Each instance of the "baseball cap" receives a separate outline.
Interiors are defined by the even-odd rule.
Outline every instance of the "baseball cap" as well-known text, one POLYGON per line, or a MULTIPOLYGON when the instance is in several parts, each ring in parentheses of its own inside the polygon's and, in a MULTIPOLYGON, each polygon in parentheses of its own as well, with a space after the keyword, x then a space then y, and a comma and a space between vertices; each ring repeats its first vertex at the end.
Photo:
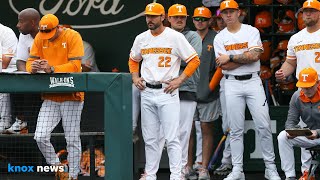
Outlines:
POLYGON ((304 68, 299 74, 299 79, 296 85, 298 87, 304 88, 308 88, 314 86, 318 80, 318 75, 316 70, 312 68, 304 68))
POLYGON ((201 17, 210 18, 212 17, 212 13, 211 12, 208 8, 204 7, 198 7, 194 9, 194 12, 193 17, 201 17))
POLYGON ((175 4, 171 6, 168 10, 168 16, 188 16, 187 14, 187 10, 185 6, 180 4, 175 4))
POLYGON ((308 0, 303 3, 303 7, 301 8, 302 10, 308 8, 315 9, 319 11, 320 11, 320 2, 316 0, 308 0))
POLYGON ((225 0, 221 2, 220 5, 220 10, 221 12, 226 9, 239 9, 239 6, 237 2, 233 0, 225 0))
POLYGON ((52 38, 55 34, 57 29, 56 27, 58 26, 59 22, 58 18, 54 15, 52 14, 48 14, 44 16, 43 16, 40 21, 39 24, 39 33, 38 33, 40 38, 43 39, 48 39, 52 38))
POLYGON ((164 8, 161 4, 157 3, 151 3, 147 5, 145 9, 145 15, 160 15, 165 14, 165 12, 164 8))

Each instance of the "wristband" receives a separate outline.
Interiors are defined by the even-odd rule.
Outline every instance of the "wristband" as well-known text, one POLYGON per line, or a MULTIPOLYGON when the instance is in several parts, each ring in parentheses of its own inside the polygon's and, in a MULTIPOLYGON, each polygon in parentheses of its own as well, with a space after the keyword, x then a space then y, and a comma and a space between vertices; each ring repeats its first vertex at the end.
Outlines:
POLYGON ((52 66, 50 67, 51 73, 54 73, 55 68, 52 66))
POLYGON ((233 57, 234 59, 234 55, 229 55, 229 62, 234 62, 233 57))

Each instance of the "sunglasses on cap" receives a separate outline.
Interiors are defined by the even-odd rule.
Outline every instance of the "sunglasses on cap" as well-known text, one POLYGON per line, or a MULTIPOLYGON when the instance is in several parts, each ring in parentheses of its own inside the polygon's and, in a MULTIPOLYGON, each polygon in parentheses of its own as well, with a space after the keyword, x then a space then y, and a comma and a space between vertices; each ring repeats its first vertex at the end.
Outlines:
POLYGON ((55 29, 56 28, 42 30, 39 28, 37 29, 42 33, 50 33, 51 31, 55 29))
POLYGON ((199 21, 204 22, 209 20, 209 18, 201 17, 195 17, 193 18, 195 21, 199 21))

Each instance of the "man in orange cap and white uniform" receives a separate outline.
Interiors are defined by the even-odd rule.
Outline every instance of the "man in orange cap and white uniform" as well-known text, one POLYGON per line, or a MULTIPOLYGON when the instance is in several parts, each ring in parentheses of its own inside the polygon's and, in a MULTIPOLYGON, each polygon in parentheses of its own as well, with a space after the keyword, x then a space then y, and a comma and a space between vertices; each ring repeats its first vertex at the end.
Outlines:
MULTIPOLYGON (((69 179, 77 179, 80 167, 81 150, 80 129, 81 112, 83 107, 84 93, 82 92, 73 92, 71 93, 44 93, 42 96, 43 102, 38 116, 36 129, 34 138, 36 141, 40 150, 45 158, 47 163, 51 165, 59 165, 60 162, 50 141, 51 131, 57 126, 61 119, 67 145, 69 168, 69 179)), ((52 14, 47 14, 40 19, 39 26, 39 31, 34 40, 26 66, 26 70, 31 73, 36 73, 40 71, 50 74, 55 73, 77 73, 81 72, 81 61, 84 51, 81 35, 76 31, 58 26, 59 22, 58 18, 52 14)))
POLYGON ((227 115, 230 131, 230 142, 233 168, 231 173, 223 180, 244 180, 245 176, 243 172, 243 136, 245 116, 245 109, 247 104, 256 127, 256 131, 260 140, 262 153, 266 167, 265 172, 265 178, 271 180, 280 180, 274 160, 275 160, 274 148, 272 139, 271 124, 268 105, 263 86, 259 76, 260 66, 260 56, 263 51, 263 49, 258 29, 246 24, 242 24, 239 20, 240 12, 239 7, 237 2, 232 0, 227 0, 220 3, 221 15, 227 27, 217 34, 214 40, 214 45, 217 64, 223 69, 223 73, 225 77, 225 95, 227 115))
MULTIPOLYGON (((308 67, 310 68, 304 68, 298 75, 299 79, 296 85, 297 87, 301 88, 293 94, 290 102, 287 120, 285 124, 285 129, 290 129, 295 128, 299 123, 300 118, 304 122, 311 131, 313 135, 307 136, 296 136, 290 135, 284 130, 279 133, 278 137, 279 151, 281 162, 281 166, 286 176, 286 180, 296 180, 295 166, 294 155, 294 151, 293 147, 298 147, 309 148, 315 146, 320 145, 320 126, 318 122, 320 118, 320 113, 319 109, 320 103, 320 89, 317 71, 315 69, 308 67)), ((303 180, 307 180, 306 176, 303 180)), ((314 180, 314 177, 309 180, 314 180)))
MULTIPOLYGON (((298 79, 299 72, 304 68, 311 67, 315 69, 320 73, 320 41, 318 37, 320 36, 320 2, 316 0, 308 0, 303 3, 303 7, 301 9, 302 13, 302 17, 306 27, 291 37, 288 43, 288 47, 286 60, 278 71, 276 71, 275 76, 278 81, 285 81, 296 71, 296 78, 298 79)), ((308 172, 311 161, 311 157, 310 153, 303 148, 301 148, 301 160, 302 164, 301 168, 301 172, 306 176, 308 172)), ((302 120, 300 126, 304 127, 302 120)))
POLYGON ((143 138, 145 142, 145 152, 146 156, 145 175, 140 179, 155 180, 159 165, 158 161, 160 157, 159 149, 160 127, 162 127, 167 147, 171 175, 170 180, 181 180, 182 177, 181 172, 181 147, 179 137, 180 103, 178 87, 196 71, 200 63, 197 53, 182 34, 170 28, 163 26, 162 22, 165 18, 165 11, 163 6, 158 3, 151 3, 146 6, 145 11, 147 25, 149 29, 136 37, 130 52, 129 67, 134 85, 141 90, 141 123, 143 138), (185 61, 187 65, 183 73, 179 75, 181 61, 185 61), (141 74, 139 78, 139 62, 142 61, 141 74))

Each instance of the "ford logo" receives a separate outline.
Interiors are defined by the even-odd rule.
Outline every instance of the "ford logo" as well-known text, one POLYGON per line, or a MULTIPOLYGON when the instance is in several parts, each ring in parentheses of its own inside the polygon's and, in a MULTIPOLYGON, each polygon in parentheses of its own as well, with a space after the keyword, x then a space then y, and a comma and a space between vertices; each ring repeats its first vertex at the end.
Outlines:
MULTIPOLYGON (((82 16, 80 22, 87 22, 84 24, 75 24, 70 26, 76 29, 82 29, 99 28, 113 26, 129 22, 138 18, 144 15, 144 11, 140 11, 132 15, 132 11, 137 3, 136 1, 129 1, 133 6, 126 5, 119 0, 40 0, 38 9, 42 15, 51 13, 52 14, 56 14, 57 12, 71 16, 69 17, 75 16, 77 17, 82 16), (100 21, 99 17, 105 22, 101 23, 88 23, 88 21, 84 21, 85 18, 90 19, 90 22, 95 22, 100 21)), ((25 8, 18 10, 14 2, 20 5, 22 0, 9 0, 9 4, 11 8, 17 14, 25 8)), ((141 6, 143 10, 145 5, 141 3, 141 6)), ((77 22, 78 18, 71 22, 77 22)), ((156 0, 152 1, 156 3, 156 0)))

